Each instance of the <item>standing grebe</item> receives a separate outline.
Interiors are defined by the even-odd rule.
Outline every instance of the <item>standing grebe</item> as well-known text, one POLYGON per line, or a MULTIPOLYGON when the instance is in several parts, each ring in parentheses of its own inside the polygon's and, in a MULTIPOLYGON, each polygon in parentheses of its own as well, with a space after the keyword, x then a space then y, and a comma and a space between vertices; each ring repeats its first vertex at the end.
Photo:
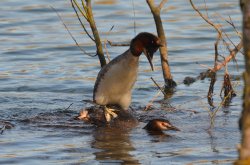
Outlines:
POLYGON ((96 104, 104 106, 105 119, 109 122, 113 118, 117 117, 117 115, 112 108, 107 108, 107 106, 112 105, 116 105, 121 107, 122 109, 127 110, 131 102, 131 96, 132 88, 137 78, 139 59, 140 55, 143 53, 145 54, 153 71, 152 59, 154 54, 158 49, 161 45, 160 39, 156 36, 150 33, 142 32, 133 39, 130 44, 130 48, 122 54, 118 56, 111 61, 101 69, 97 77, 94 87, 93 96, 93 100, 96 104))

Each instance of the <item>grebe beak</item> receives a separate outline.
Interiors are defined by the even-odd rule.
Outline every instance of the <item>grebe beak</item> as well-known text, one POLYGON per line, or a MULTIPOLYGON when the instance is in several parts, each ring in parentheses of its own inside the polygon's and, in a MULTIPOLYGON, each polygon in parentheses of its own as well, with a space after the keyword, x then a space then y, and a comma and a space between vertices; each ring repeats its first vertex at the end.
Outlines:
POLYGON ((172 125, 168 126, 168 128, 169 130, 180 131, 180 129, 172 125))
POLYGON ((144 49, 143 52, 147 58, 153 72, 154 70, 154 68, 152 62, 153 56, 153 52, 151 52, 146 49, 144 49))

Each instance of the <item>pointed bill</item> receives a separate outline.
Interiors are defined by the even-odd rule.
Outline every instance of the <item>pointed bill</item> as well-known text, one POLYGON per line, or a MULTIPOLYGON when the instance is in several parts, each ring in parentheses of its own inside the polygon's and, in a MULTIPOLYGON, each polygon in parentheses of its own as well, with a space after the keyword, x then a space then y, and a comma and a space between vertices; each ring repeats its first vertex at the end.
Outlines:
POLYGON ((180 131, 180 129, 172 125, 169 127, 168 126, 169 130, 180 131))
POLYGON ((152 71, 154 71, 154 68, 152 63, 153 53, 151 53, 145 49, 143 49, 143 52, 147 58, 150 64, 152 71))
POLYGON ((180 129, 174 126, 170 123, 165 122, 164 124, 165 128, 169 130, 180 131, 180 129))

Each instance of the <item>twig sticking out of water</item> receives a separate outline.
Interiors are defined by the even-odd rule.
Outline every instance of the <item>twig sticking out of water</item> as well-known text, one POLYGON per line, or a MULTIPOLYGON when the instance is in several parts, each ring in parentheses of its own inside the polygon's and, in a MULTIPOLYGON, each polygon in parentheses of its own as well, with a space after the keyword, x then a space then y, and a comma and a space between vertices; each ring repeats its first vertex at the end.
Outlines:
POLYGON ((190 0, 190 3, 193 8, 200 16, 201 17, 216 30, 218 34, 217 39, 215 43, 215 63, 214 68, 210 69, 211 71, 216 72, 222 68, 226 66, 227 63, 231 61, 231 59, 234 59, 236 55, 240 50, 243 46, 242 38, 240 33, 237 30, 230 17, 230 21, 225 21, 228 22, 233 27, 238 35, 241 39, 240 43, 237 45, 236 45, 233 43, 225 32, 221 30, 221 25, 217 25, 211 21, 208 17, 209 16, 204 16, 195 6, 192 1, 193 0, 190 0), (227 37, 232 44, 233 46, 234 44, 234 49, 232 50, 229 49, 229 47, 227 47, 230 53, 224 60, 223 62, 218 63, 218 54, 219 56, 218 49, 218 44, 221 39, 223 41, 225 45, 227 45, 225 40, 222 38, 223 34, 227 37))
MULTIPOLYGON (((228 92, 228 95, 224 97, 222 101, 220 103, 218 107, 213 111, 212 112, 209 108, 208 110, 210 118, 210 129, 214 127, 215 118, 217 113, 222 107, 223 106, 226 104, 227 100, 231 97, 234 92, 235 91, 231 90, 228 92)), ((237 85, 236 83, 235 87, 237 85)))
POLYGON ((66 111, 74 104, 72 103, 65 109, 63 110, 66 111))
MULTIPOLYGON (((229 15, 229 20, 230 18, 229 22, 227 19, 226 22, 232 26, 240 39, 242 39, 242 33, 239 32, 233 22, 231 17, 229 15)), ((242 52, 242 54, 243 54, 243 53, 242 52)))
POLYGON ((173 89, 177 85, 175 81, 173 79, 170 70, 170 68, 168 60, 168 51, 167 46, 166 37, 162 22, 160 14, 161 12, 161 10, 167 1, 168 0, 162 0, 158 6, 156 5, 155 4, 154 0, 147 0, 147 3, 149 7, 154 18, 155 23, 158 36, 161 40, 163 46, 159 48, 161 57, 161 62, 163 74, 163 76, 165 84, 165 91, 167 91, 171 93, 171 89, 173 89))
MULTIPOLYGON (((215 49, 214 62, 214 67, 210 69, 209 69, 212 74, 209 90, 207 95, 208 101, 209 104, 213 107, 214 107, 213 102, 213 97, 212 99, 213 93, 214 85, 216 81, 216 72, 222 68, 225 67, 226 69, 226 73, 224 74, 227 74, 227 64, 231 59, 235 59, 236 54, 238 53, 243 46, 242 39, 241 41, 236 47, 234 43, 233 43, 226 33, 222 31, 221 26, 221 25, 213 23, 208 17, 208 15, 206 16, 203 15, 195 6, 192 1, 193 0, 190 0, 190 3, 193 8, 199 15, 201 17, 216 30, 218 34, 217 37, 216 41, 214 45, 215 49), (223 62, 219 62, 218 57, 220 56, 218 52, 218 45, 220 41, 223 41, 224 45, 226 46, 230 53, 228 57, 224 58, 224 60, 223 62), (230 48, 228 44, 226 42, 223 37, 223 33, 235 48, 232 50, 230 50, 230 48)), ((234 28, 235 30, 235 27, 233 23, 229 22, 234 28)), ((227 84, 229 84, 226 81, 223 82, 227 84)), ((227 96, 228 92, 224 95, 227 96)), ((227 79, 225 80, 229 80, 231 79, 227 79)), ((207 12, 207 7, 206 10, 207 12)), ((238 32, 237 34, 239 34, 238 32)))
POLYGON ((159 96, 161 92, 162 91, 158 90, 157 94, 151 99, 145 107, 144 110, 145 111, 149 110, 151 106, 152 108, 153 104, 153 103, 158 96, 159 96))
POLYGON ((229 73, 226 71, 224 76, 224 80, 223 87, 222 87, 220 95, 222 94, 222 91, 224 91, 224 98, 226 98, 224 104, 224 106, 228 106, 230 103, 232 99, 232 98, 236 96, 236 94, 233 89, 231 82, 229 73))
POLYGON ((211 71, 212 71, 216 72, 220 70, 224 67, 225 67, 227 63, 228 63, 233 59, 234 59, 236 55, 240 50, 243 46, 243 44, 242 39, 239 44, 232 50, 231 50, 229 55, 223 59, 225 60, 221 62, 215 66, 214 67, 211 71))
MULTIPOLYGON (((147 111, 151 106, 152 108, 154 100, 160 95, 161 92, 164 96, 164 98, 165 98, 170 95, 172 94, 168 94, 163 90, 162 86, 161 88, 160 86, 153 78, 152 76, 151 79, 158 89, 157 94, 153 97, 154 98, 150 100, 146 106, 145 105, 144 111, 147 111)), ((172 105, 168 104, 171 108, 173 108, 172 105)))
POLYGON ((166 94, 164 90, 163 90, 153 78, 152 76, 151 79, 157 87, 162 93, 165 97, 166 94))

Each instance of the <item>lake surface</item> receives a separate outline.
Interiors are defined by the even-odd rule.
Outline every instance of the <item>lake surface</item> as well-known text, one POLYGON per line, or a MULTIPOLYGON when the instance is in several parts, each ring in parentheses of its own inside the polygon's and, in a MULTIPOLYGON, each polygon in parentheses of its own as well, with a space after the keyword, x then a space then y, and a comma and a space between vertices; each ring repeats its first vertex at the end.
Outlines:
MULTIPOLYGON (((143 164, 231 164, 238 156, 236 145, 240 143, 240 133, 238 129, 238 120, 241 112, 243 83, 241 77, 244 67, 243 56, 239 53, 237 57, 237 64, 232 62, 228 66, 228 70, 232 77, 232 81, 236 94, 229 106, 220 108, 216 115, 213 128, 210 121, 209 112, 217 109, 222 101, 219 95, 223 81, 224 69, 218 72, 214 95, 214 109, 208 105, 206 97, 210 81, 209 79, 199 80, 188 86, 182 83, 186 76, 195 77, 214 65, 214 43, 217 35, 214 29, 198 16, 192 8, 188 1, 169 1, 161 13, 168 42, 169 60, 172 74, 178 85, 174 94, 170 98, 166 99, 161 95, 150 78, 153 77, 159 85, 164 85, 161 70, 159 52, 155 53, 154 60, 155 72, 150 72, 150 66, 144 56, 140 60, 139 75, 133 93, 132 107, 136 110, 136 116, 142 119, 139 125, 129 130, 96 127, 73 119, 82 108, 91 106, 81 100, 91 100, 94 82, 100 67, 97 57, 91 57, 83 54, 74 42, 51 6, 57 10, 72 33, 85 51, 95 55, 95 46, 81 28, 71 6, 69 1, 33 0, 1 0, 0 13, 0 126, 12 129, 5 129, 0 136, 0 164, 143 164), (167 118, 182 131, 178 132, 164 132, 172 136, 150 135, 142 128, 147 123, 143 120, 152 118, 167 118), (149 104, 153 99, 153 107, 147 111, 143 111, 144 107, 149 104)), ((95 19, 102 38, 115 42, 128 42, 138 33, 144 31, 155 33, 155 26, 149 9, 145 1, 95 0, 93 4, 95 19), (108 32, 113 25, 113 30, 108 32)), ((234 0, 224 1, 209 0, 206 5, 209 16, 214 22, 223 24, 223 29, 236 45, 239 41, 232 27, 218 16, 220 15, 228 20, 230 15, 237 29, 241 31, 241 14, 238 2, 234 0)), ((128 47, 113 47, 107 46, 111 59, 125 51, 128 47)), ((196 5, 202 8, 201 12, 206 13, 204 1, 193 1, 196 5)), ((228 50, 221 44, 219 48, 221 55, 228 56, 228 50)))

